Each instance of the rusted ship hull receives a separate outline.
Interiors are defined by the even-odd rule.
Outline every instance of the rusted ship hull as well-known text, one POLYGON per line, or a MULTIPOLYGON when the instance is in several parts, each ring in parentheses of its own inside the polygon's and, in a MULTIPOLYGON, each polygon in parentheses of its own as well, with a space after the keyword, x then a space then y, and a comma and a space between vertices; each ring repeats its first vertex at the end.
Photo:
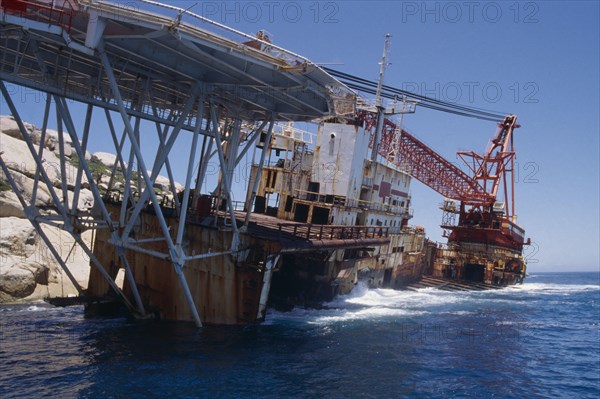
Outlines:
MULTIPOLYGON (((165 320, 192 321, 186 295, 179 283, 179 272, 184 276, 203 324, 248 324, 264 320, 267 305, 287 309, 296 306, 316 307, 340 294, 350 293, 360 278, 368 277, 373 287, 397 287, 417 279, 422 274, 423 264, 420 250, 424 242, 424 232, 407 230, 402 234, 390 234, 389 228, 354 226, 315 226, 299 223, 285 223, 274 217, 254 213, 245 235, 240 235, 245 252, 224 256, 206 257, 188 262, 185 268, 178 270, 167 257, 158 258, 156 254, 166 250, 164 242, 154 239, 160 226, 153 211, 144 211, 133 233, 135 242, 142 243, 146 252, 123 249, 144 308, 152 315, 165 320), (406 253, 396 250, 402 246, 408 248, 406 253)), ((223 212, 213 211, 209 214, 187 221, 184 243, 188 253, 227 253, 232 231, 223 224, 223 212), (219 227, 211 226, 217 219, 219 227)), ((99 230, 94 241, 93 255, 106 266, 112 280, 124 266, 107 230, 99 230)), ((111 289, 105 277, 95 269, 91 269, 87 295, 102 298, 111 295, 111 289)), ((135 299, 130 282, 125 278, 123 289, 125 295, 132 304, 135 299)), ((176 230, 176 219, 168 218, 170 225, 176 230)), ((116 209, 119 204, 108 206, 116 209)))
POLYGON ((498 246, 476 243, 461 243, 460 246, 454 246, 438 248, 431 276, 452 280, 486 284, 492 286, 505 286, 522 283, 526 273, 526 263, 520 252, 498 246))
MULTIPOLYGON (((250 235, 242 235, 243 244, 251 249, 245 261, 239 263, 233 256, 218 256, 190 261, 181 271, 186 278, 196 306, 204 324, 241 324, 259 322, 264 316, 264 305, 261 309, 260 299, 264 287, 263 280, 267 264, 276 260, 269 255, 280 252, 279 242, 255 238, 250 235)), ((179 283, 178 271, 169 259, 160 259, 152 254, 167 250, 163 241, 152 241, 143 246, 149 250, 147 254, 137 251, 126 250, 126 258, 131 266, 136 285, 145 308, 163 320, 193 321, 185 295, 179 283)), ((226 229, 212 228, 189 221, 186 230, 185 241, 189 253, 224 252, 228 250, 226 243, 231 242, 231 231, 226 229)), ((114 245, 110 244, 110 233, 106 230, 100 230, 95 238, 93 253, 103 264, 111 266, 107 268, 113 279, 123 266, 114 245)), ((153 212, 143 212, 134 236, 138 242, 155 237, 160 228, 153 212)), ((88 294, 96 296, 103 296, 110 292, 110 288, 103 276, 92 267, 89 282, 88 294)), ((132 292, 126 278, 123 289, 126 296, 133 302, 132 292)), ((177 226, 177 220, 169 220, 172 226, 177 226)))

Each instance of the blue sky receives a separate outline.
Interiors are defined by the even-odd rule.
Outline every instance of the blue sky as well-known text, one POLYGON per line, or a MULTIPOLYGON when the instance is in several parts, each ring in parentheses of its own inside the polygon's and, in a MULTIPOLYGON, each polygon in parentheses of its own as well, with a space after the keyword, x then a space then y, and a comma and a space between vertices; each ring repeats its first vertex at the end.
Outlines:
MULTIPOLYGON (((390 64, 384 83, 441 99, 496 111, 517 114, 522 127, 516 131, 515 141, 519 171, 516 191, 519 222, 535 244, 526 251, 531 271, 599 270, 599 239, 600 75, 600 4, 594 1, 484 2, 358 1, 293 1, 213 2, 172 1, 168 3, 187 8, 196 3, 191 10, 250 34, 264 28, 271 33, 273 42, 326 66, 376 81, 385 33, 392 33, 390 64)), ((496 128, 493 123, 418 108, 416 113, 405 117, 405 126, 422 140, 447 158, 454 161, 457 150, 484 151, 496 128)), ((441 196, 414 180, 412 187, 414 218, 411 223, 425 226, 430 237, 440 241, 441 196)), ((26 108, 23 117, 34 123, 41 123, 41 107, 26 108)), ((99 136, 91 142, 91 151, 115 151, 99 136)), ((184 161, 176 166, 179 181, 184 181, 184 161)))

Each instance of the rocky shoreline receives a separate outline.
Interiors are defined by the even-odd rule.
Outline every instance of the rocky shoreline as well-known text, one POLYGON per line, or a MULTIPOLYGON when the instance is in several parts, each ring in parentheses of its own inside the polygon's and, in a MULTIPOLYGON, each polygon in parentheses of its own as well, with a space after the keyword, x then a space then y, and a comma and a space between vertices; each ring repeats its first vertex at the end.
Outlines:
MULTIPOLYGON (((8 184, 4 175, 0 170, 0 303, 35 301, 48 298, 73 296, 79 293, 73 285, 27 218, 17 197, 8 184)), ((19 189, 23 192, 26 200, 31 200, 36 167, 16 122, 11 116, 0 116, 0 153, 11 172, 19 189)), ((58 252, 62 256, 81 288, 86 289, 90 270, 89 258, 68 233, 54 226, 42 225, 44 231, 58 252)), ((58 137, 58 131, 47 129, 45 140, 41 144, 42 132, 36 127, 26 122, 25 126, 33 140, 37 151, 42 144, 44 148, 43 156, 45 169, 54 187, 60 192, 63 182, 60 169, 58 137)), ((86 152, 86 160, 100 180, 99 188, 106 188, 109 181, 110 171, 115 161, 115 155, 102 152, 92 154, 86 152)), ((69 136, 64 134, 64 155, 67 160, 66 177, 69 198, 73 198, 73 190, 77 173, 78 159, 69 136)), ((51 197, 44 184, 40 184, 35 204, 42 209, 44 214, 56 214, 51 205, 51 197)), ((79 210, 90 210, 94 205, 94 198, 84 175, 78 203, 79 210)), ((161 177, 155 191, 166 191, 169 184, 168 179, 161 177)), ((81 236, 91 249, 93 231, 87 231, 81 236)), ((123 182, 117 182, 113 188, 123 188, 123 182)))

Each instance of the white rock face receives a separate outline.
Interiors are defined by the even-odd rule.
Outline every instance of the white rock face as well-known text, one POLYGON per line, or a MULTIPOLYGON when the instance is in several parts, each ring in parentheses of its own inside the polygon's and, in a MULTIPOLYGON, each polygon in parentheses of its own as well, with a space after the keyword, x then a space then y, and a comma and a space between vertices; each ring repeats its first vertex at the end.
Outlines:
POLYGON ((116 155, 104 152, 97 152, 92 154, 91 160, 97 162, 99 162, 106 166, 107 168, 111 168, 114 164, 116 160, 116 155))
POLYGON ((33 293, 38 283, 42 284, 47 283, 48 268, 38 263, 25 261, 18 258, 10 257, 2 260, 0 264, 0 302, 5 301, 10 301, 10 299, 27 297, 33 293))
POLYGON ((34 228, 28 220, 14 217, 6 217, 4 218, 0 218, 0 255, 5 255, 20 256, 26 258, 32 255, 35 249, 36 239, 37 235, 34 228))
MULTIPOLYGON (((29 222, 15 193, 10 190, 0 192, 0 303, 18 300, 36 300, 48 297, 76 295, 77 291, 46 245, 29 222)), ((0 116, 0 150, 19 191, 21 191, 27 203, 31 202, 37 166, 23 138, 16 122, 9 116, 0 116)), ((42 228, 60 255, 65 260, 70 271, 83 289, 87 287, 90 269, 89 259, 79 245, 73 246, 74 240, 67 232, 43 223, 42 228)), ((59 155, 57 131, 48 129, 44 142, 43 161, 44 168, 59 199, 63 198, 61 169, 59 155)), ((64 134, 66 170, 64 178, 67 184, 67 200, 71 203, 74 195, 73 190, 77 174, 77 167, 71 164, 72 142, 69 136, 64 134)), ((81 210, 93 210, 94 198, 84 173, 77 207, 81 210)), ((35 206, 40 207, 52 207, 53 202, 49 191, 40 175, 35 206)), ((93 155, 86 151, 85 159, 99 161, 109 169, 113 166, 116 156, 110 153, 98 152, 93 155)), ((31 124, 24 123, 25 128, 33 140, 35 151, 39 152, 41 137, 41 131, 31 124)), ((170 192, 169 179, 159 175, 155 189, 170 192)), ((88 231, 82 234, 83 241, 91 248, 92 232, 88 231)), ((122 189, 125 185, 117 180, 113 187, 122 189)), ((109 179, 108 173, 102 177, 102 182, 106 185, 109 179)), ((6 182, 6 178, 0 170, 0 178, 6 182)), ((183 186, 176 183, 177 190, 183 190, 183 186)), ((171 194, 164 194, 171 199, 171 194)))
MULTIPOLYGON (((36 236, 34 237, 35 245, 30 245, 25 255, 7 254, 0 252, 0 302, 14 301, 19 299, 32 300, 44 299, 49 296, 61 296, 76 295, 78 292, 43 241, 36 236)), ((73 248, 73 239, 69 234, 57 228, 44 225, 43 229, 55 248, 62 257, 81 288, 86 289, 90 270, 89 259, 78 245, 73 248)), ((91 241, 91 232, 86 232, 81 236, 88 245, 91 241)), ((19 220, 29 223, 26 219, 19 220)))
MULTIPOLYGON (((20 173, 30 178, 34 178, 37 168, 37 164, 34 160, 25 142, 3 134, 0 143, 0 149, 3 153, 2 157, 9 169, 20 173)), ((62 181, 60 160, 55 153, 45 148, 42 156, 44 168, 53 186, 57 188, 61 188, 62 181)), ((77 175, 77 168, 68 161, 65 166, 65 174, 68 188, 73 189, 77 175)), ((82 175, 82 185, 87 185, 88 181, 84 173, 82 175)), ((39 151, 39 146, 35 145, 36 151, 39 151)), ((42 187, 46 184, 42 182, 42 187)), ((40 180, 42 180, 41 173, 40 180)))
MULTIPOLYGON (((27 202, 30 203, 32 196, 33 188, 34 184, 34 180, 16 171, 12 171, 11 174, 16 184, 20 191, 22 191, 27 202)), ((39 183, 38 187, 36 199, 36 206, 48 206, 51 202, 51 198, 48 190, 44 183, 39 183)), ((0 177, 4 179, 4 175, 0 170, 0 177)), ((17 199, 16 205, 17 203, 19 207, 21 206, 17 199)))
MULTIPOLYGON (((9 169, 17 171, 30 177, 33 177, 37 169, 37 165, 30 153, 27 144, 23 141, 7 135, 2 135, 0 142, 0 152, 3 152, 2 156, 9 169)), ((51 151, 45 149, 42 156, 44 167, 50 180, 57 183, 60 181, 60 162, 58 157, 51 151)), ((36 152, 39 151, 39 145, 34 145, 36 152)))
POLYGON ((8 116, 0 116, 0 132, 6 135, 17 138, 21 138, 21 134, 17 123, 12 117, 8 116))
POLYGON ((3 192, 0 192, 0 218, 13 217, 21 218, 25 218, 25 215, 21 205, 16 195, 11 191, 7 191, 3 192))
MULTIPOLYGON (((0 116, 0 132, 11 137, 21 140, 23 139, 21 132, 15 120, 10 116, 0 116)), ((24 127, 28 134, 31 138, 34 143, 39 144, 40 139, 41 131, 37 129, 32 125, 28 123, 24 122, 24 127)))
MULTIPOLYGON (((154 188, 158 189, 162 191, 170 192, 171 190, 170 181, 168 177, 163 176, 159 175, 156 179, 155 181, 154 188)), ((176 182, 175 183, 175 187, 178 192, 184 190, 184 186, 176 182)), ((152 171, 148 171, 149 175, 152 171)))
MULTIPOLYGON (((57 144, 59 140, 59 136, 58 131, 51 129, 47 129, 46 132, 46 141, 50 140, 56 142, 57 144)), ((63 133, 63 138, 65 143, 73 144, 70 136, 65 130, 63 133)))

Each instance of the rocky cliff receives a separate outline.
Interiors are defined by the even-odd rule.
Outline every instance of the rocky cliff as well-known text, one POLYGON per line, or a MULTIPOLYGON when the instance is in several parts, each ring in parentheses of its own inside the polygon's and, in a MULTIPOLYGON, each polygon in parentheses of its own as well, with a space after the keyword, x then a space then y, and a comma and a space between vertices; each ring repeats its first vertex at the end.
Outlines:
MULTIPOLYGON (((76 295, 77 291, 54 258, 25 215, 21 205, 2 172, 0 170, 0 303, 4 302, 36 300, 51 297, 76 295)), ((0 116, 0 152, 19 188, 23 192, 27 201, 31 201, 36 167, 15 120, 9 116, 0 116)), ((43 156, 45 169, 58 193, 62 193, 63 178, 67 184, 69 198, 73 198, 73 190, 77 173, 78 159, 69 137, 65 134, 64 156, 68 160, 65 176, 61 175, 59 157, 58 132, 47 129, 45 140, 41 144, 42 132, 38 128, 30 124, 25 124, 37 150, 43 145, 43 156)), ((44 231, 67 264, 70 270, 82 288, 86 289, 89 273, 89 259, 68 233, 52 226, 42 225, 44 231)), ((86 157, 95 177, 100 179, 99 187, 106 188, 115 158, 112 154, 99 152, 94 154, 86 153, 86 157)), ((43 183, 39 186, 35 204, 43 209, 42 213, 50 214, 54 213, 49 192, 43 183)), ((91 209, 95 203, 85 175, 77 207, 82 210, 91 209)), ((159 193, 169 186, 168 179, 160 177, 155 188, 159 193)), ((92 231, 83 233, 83 238, 91 249, 92 231)), ((123 187, 123 182, 117 182, 115 188, 123 187)))

